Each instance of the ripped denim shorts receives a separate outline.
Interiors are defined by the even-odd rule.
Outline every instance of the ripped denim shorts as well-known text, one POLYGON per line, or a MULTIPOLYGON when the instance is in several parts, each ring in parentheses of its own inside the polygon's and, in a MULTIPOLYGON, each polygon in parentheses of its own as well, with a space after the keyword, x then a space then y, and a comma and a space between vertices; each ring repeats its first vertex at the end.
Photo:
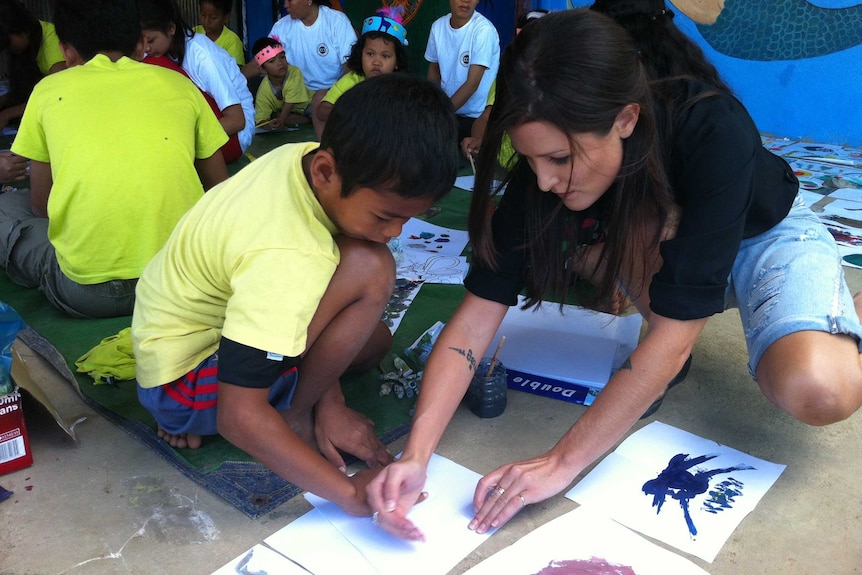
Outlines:
POLYGON ((726 306, 739 308, 748 348, 750 374, 754 377, 757 366, 766 349, 780 338, 796 332, 808 330, 850 335, 856 339, 862 352, 862 330, 842 268, 842 260, 833 237, 819 219, 804 203, 802 196, 798 194, 786 218, 771 229, 757 236, 743 240, 732 270, 726 295, 726 306))

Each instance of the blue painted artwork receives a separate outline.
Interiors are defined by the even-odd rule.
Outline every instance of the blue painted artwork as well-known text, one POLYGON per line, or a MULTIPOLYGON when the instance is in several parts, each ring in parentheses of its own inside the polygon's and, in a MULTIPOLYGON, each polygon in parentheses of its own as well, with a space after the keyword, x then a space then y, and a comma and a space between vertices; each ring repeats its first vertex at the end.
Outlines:
POLYGON ((740 59, 761 61, 794 60, 824 56, 852 48, 862 44, 862 4, 838 8, 822 7, 805 0, 729 0, 713 24, 696 23, 703 38, 719 53, 740 59))
MULTIPOLYGON (((709 491, 711 477, 736 471, 755 469, 750 466, 744 465, 708 470, 695 469, 693 473, 690 469, 718 456, 716 455, 705 455, 689 458, 689 454, 680 453, 671 458, 666 468, 655 478, 644 483, 642 489, 645 494, 653 496, 652 506, 656 508, 656 514, 660 513, 667 496, 679 501, 689 532, 693 538, 698 532, 689 513, 689 504, 692 499, 709 491)), ((710 491, 710 497, 715 499, 713 509, 732 508, 733 498, 741 495, 742 483, 736 480, 722 487, 716 487, 714 496, 710 491)))
POLYGON ((731 477, 721 482, 714 488, 708 492, 709 498, 704 501, 702 509, 707 512, 716 514, 723 510, 732 508, 735 498, 742 495, 743 482, 731 477))

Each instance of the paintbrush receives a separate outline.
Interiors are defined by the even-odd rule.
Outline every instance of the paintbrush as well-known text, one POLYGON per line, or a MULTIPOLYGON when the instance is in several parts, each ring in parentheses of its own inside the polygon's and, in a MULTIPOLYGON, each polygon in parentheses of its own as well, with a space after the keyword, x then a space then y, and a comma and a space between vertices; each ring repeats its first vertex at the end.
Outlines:
POLYGON ((496 366, 499 354, 504 343, 506 339, 506 336, 502 336, 500 341, 496 349, 494 354, 491 359, 488 372, 486 376, 486 379, 491 377, 496 366))
POLYGON ((467 155, 470 163, 473 175, 475 178, 476 172, 475 161, 474 161, 472 153, 468 153, 467 155))

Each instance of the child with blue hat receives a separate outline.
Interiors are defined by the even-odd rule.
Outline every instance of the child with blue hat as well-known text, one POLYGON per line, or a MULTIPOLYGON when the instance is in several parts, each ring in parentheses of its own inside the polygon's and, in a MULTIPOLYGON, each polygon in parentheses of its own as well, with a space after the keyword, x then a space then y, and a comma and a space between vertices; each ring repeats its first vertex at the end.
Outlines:
POLYGON ((381 9, 376 16, 370 16, 364 20, 360 37, 354 45, 346 62, 349 71, 334 84, 316 110, 317 119, 322 130, 337 99, 345 92, 369 77, 398 72, 408 72, 407 56, 404 47, 408 45, 405 28, 402 23, 402 9, 399 5, 381 9))

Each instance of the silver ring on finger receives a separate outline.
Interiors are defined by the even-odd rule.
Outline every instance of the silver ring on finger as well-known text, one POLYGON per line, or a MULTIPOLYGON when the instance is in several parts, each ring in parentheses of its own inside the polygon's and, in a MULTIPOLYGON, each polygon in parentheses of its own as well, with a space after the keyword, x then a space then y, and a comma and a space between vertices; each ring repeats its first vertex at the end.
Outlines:
POLYGON ((499 485, 497 485, 495 489, 495 490, 498 495, 498 497, 502 497, 506 491, 506 489, 499 485))
POLYGON ((523 494, 519 494, 518 496, 521 502, 522 508, 526 507, 527 503, 525 498, 523 494))
POLYGON ((379 513, 380 512, 376 511, 371 515, 371 520, 373 525, 379 525, 379 513))

